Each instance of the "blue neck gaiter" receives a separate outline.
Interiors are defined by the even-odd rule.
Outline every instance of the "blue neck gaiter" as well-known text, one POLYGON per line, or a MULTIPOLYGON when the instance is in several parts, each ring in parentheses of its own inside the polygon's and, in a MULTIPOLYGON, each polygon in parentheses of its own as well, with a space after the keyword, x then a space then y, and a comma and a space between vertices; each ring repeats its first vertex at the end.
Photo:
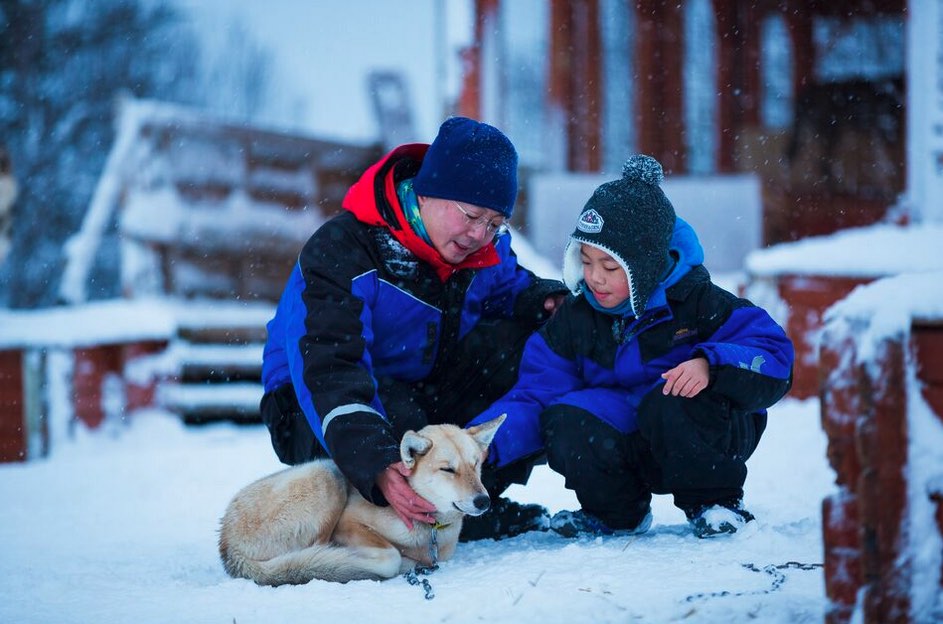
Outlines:
POLYGON ((413 230, 423 241, 432 246, 432 242, 428 235, 421 217, 419 208, 418 197, 413 188, 413 179, 402 180, 397 186, 397 195, 405 217, 410 226, 413 230))
POLYGON ((631 297, 627 297, 624 301, 614 308, 607 308, 602 306, 596 299, 589 287, 581 279, 580 286, 583 293, 587 300, 593 308, 601 312, 613 316, 618 317, 633 316, 631 302, 631 297))

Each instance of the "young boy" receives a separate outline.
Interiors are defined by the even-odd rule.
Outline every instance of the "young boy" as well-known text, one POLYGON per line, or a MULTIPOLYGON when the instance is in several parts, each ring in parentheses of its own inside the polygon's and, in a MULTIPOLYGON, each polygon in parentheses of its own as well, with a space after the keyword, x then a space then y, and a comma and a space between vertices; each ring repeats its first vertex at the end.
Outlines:
POLYGON ((563 278, 572 293, 550 321, 527 341, 517 385, 471 424, 481 423, 503 412, 509 415, 490 447, 488 461, 500 466, 545 452, 550 467, 564 476, 566 487, 575 491, 582 510, 558 512, 551 521, 551 528, 564 536, 643 533, 651 526, 651 494, 672 494, 699 538, 735 532, 755 517, 741 505, 747 465, 766 425, 766 409, 784 396, 792 383, 793 344, 765 311, 713 284, 703 262, 703 251, 692 228, 678 218, 659 185, 663 177, 662 166, 652 157, 637 155, 625 162, 622 179, 602 184, 584 206, 564 254, 563 278))

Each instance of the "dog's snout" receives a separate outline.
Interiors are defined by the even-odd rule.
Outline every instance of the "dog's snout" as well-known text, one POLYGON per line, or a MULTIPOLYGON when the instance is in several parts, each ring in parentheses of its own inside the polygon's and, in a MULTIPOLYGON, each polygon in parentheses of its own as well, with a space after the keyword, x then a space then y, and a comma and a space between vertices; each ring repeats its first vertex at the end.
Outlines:
POLYGON ((482 512, 487 511, 490 507, 490 497, 486 494, 480 494, 474 497, 473 503, 476 509, 482 512))

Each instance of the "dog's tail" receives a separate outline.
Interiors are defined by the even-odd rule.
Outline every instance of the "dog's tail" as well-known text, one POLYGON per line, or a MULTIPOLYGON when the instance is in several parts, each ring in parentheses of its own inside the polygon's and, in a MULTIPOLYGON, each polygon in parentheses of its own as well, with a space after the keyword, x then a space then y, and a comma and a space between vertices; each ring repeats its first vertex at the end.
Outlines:
POLYGON ((337 582, 366 579, 380 580, 394 576, 399 572, 400 558, 396 552, 380 552, 376 549, 339 546, 331 544, 315 544, 304 549, 287 553, 267 560, 253 559, 231 549, 220 549, 225 570, 233 577, 250 579, 260 585, 276 586, 288 584, 304 584, 316 579, 337 582))

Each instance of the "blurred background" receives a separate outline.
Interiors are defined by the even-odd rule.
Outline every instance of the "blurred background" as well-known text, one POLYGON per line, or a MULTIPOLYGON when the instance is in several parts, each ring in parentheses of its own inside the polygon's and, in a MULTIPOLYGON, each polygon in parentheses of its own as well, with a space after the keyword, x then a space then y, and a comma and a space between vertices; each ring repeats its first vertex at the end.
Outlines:
MULTIPOLYGON (((186 105, 214 120, 306 136, 323 135, 364 144, 376 143, 380 134, 367 79, 371 72, 394 72, 406 93, 411 139, 430 138, 448 109, 449 88, 454 93, 459 63, 455 36, 470 38, 471 3, 410 0, 396 6, 376 1, 340 3, 222 1, 80 0, 2 0, 0 8, 0 169, 17 180, 16 202, 0 213, 9 255, 5 263, 0 249, 0 306, 30 308, 57 304, 60 278, 67 262, 62 249, 67 238, 78 231, 100 179, 120 121, 116 103, 126 97, 186 105)), ((100 258, 96 270, 104 272, 89 295, 96 298, 115 296, 116 246, 109 257, 100 258)))
MULTIPOLYGON (((751 174, 756 178, 718 204, 742 204, 742 212, 726 215, 751 225, 732 262, 742 261, 743 250, 908 215, 897 200, 905 185, 905 1, 691 0, 681 3, 611 0, 425 0, 318 3, 288 0, 1 0, 0 11, 0 168, 19 190, 5 211, 6 262, 0 262, 0 307, 30 308, 125 295, 139 287, 129 282, 122 247, 132 230, 150 246, 175 247, 158 261, 175 266, 183 255, 220 255, 222 243, 174 256, 194 230, 193 210, 234 199, 233 189, 247 189, 251 200, 311 215, 305 228, 337 210, 345 187, 379 152, 403 141, 431 141, 440 122, 450 114, 464 114, 496 124, 508 133, 521 153, 522 191, 516 223, 541 252, 555 259, 560 247, 557 213, 566 223, 585 184, 559 208, 551 205, 572 174, 616 175, 627 154, 645 151, 662 161, 670 177, 751 174), (164 234, 158 241, 128 218, 130 191, 154 190, 170 181, 179 193, 175 209, 165 211, 164 234), (137 146, 119 159, 137 158, 133 167, 105 166, 123 127, 137 146), (95 193, 113 185, 112 207, 93 210, 95 193), (159 110, 127 112, 141 101, 173 105, 159 110), (154 173, 159 162, 177 164, 177 172, 154 173), (267 156, 251 153, 252 146, 268 141, 267 156), (312 180, 300 180, 298 169, 308 169, 312 180), (332 165, 325 154, 343 152, 332 165), (82 284, 63 285, 63 275, 82 284)), ((282 249, 289 262, 303 236, 278 236, 279 227, 297 232, 300 222, 271 217, 258 235, 271 240, 261 248, 237 247, 240 254, 282 249)), ((247 268, 192 259, 196 271, 257 271, 263 281, 286 273, 281 259, 247 268)), ((172 267, 163 267, 162 291, 174 291, 172 267)))

